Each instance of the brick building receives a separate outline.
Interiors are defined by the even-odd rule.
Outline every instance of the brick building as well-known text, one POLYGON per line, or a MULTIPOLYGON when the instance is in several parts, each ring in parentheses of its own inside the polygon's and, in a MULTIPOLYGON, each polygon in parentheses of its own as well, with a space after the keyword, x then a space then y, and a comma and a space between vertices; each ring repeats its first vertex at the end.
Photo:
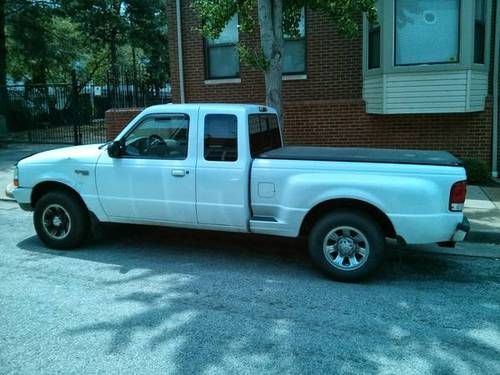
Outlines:
MULTIPOLYGON (((285 41, 283 91, 285 119, 285 137, 288 144, 429 149, 447 150, 461 157, 476 157, 488 162, 493 174, 497 174, 498 73, 498 53, 499 37, 496 27, 496 0, 379 0, 377 4, 379 15, 379 23, 373 26, 362 20, 362 35, 354 39, 348 39, 338 34, 329 18, 305 8, 301 21, 300 37, 285 41)), ((169 0, 167 6, 168 16, 173 102, 227 102, 264 103, 264 82, 262 73, 239 63, 236 42, 258 43, 258 31, 251 35, 238 33, 236 15, 217 40, 205 41, 196 29, 200 22, 187 0, 169 0)), ((123 111, 109 114, 108 122, 121 126, 134 112, 123 111)))

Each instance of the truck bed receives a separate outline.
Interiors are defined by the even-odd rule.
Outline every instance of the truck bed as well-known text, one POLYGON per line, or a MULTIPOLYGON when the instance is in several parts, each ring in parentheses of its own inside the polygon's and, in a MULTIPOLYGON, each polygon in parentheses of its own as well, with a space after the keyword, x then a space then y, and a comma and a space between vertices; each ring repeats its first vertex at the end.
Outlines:
POLYGON ((413 150, 391 149, 361 148, 314 147, 305 147, 291 146, 272 150, 258 155, 257 158, 266 159, 303 160, 325 161, 348 162, 380 163, 401 164, 429 165, 438 166, 463 166, 461 161, 448 152, 442 151, 431 151, 413 150))

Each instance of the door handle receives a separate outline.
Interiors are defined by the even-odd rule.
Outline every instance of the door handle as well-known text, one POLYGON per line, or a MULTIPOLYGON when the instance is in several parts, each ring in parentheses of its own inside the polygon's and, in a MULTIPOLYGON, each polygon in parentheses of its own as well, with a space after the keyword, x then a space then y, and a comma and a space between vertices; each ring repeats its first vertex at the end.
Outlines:
POLYGON ((185 176, 187 172, 185 170, 179 169, 173 169, 171 173, 172 173, 172 176, 177 177, 183 177, 185 176))

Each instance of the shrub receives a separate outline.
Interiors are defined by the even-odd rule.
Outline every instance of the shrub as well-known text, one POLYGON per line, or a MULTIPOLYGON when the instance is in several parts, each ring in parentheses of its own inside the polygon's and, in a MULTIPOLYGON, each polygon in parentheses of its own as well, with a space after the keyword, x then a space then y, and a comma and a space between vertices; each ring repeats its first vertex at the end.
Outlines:
POLYGON ((468 182, 474 184, 480 184, 484 183, 488 181, 490 176, 490 173, 488 165, 485 161, 479 159, 473 158, 467 158, 463 160, 465 169, 467 174, 468 182))

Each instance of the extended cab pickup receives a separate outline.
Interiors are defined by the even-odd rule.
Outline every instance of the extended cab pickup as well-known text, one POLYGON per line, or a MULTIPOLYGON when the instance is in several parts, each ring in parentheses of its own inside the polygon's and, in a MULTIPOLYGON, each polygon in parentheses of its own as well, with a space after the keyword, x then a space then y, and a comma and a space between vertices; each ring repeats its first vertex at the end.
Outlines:
POLYGON ((462 212, 466 190, 466 174, 459 160, 445 152, 348 148, 284 147, 277 115, 272 108, 254 105, 201 104, 169 105, 148 107, 139 115, 111 143, 65 148, 36 154, 17 162, 14 196, 23 209, 34 210, 34 226, 41 240, 50 248, 65 249, 80 246, 94 222, 133 223, 294 237, 308 236, 311 259, 325 272, 336 279, 353 280, 369 275, 382 262, 386 236, 407 244, 452 243, 463 240, 468 231, 468 223, 462 212))

